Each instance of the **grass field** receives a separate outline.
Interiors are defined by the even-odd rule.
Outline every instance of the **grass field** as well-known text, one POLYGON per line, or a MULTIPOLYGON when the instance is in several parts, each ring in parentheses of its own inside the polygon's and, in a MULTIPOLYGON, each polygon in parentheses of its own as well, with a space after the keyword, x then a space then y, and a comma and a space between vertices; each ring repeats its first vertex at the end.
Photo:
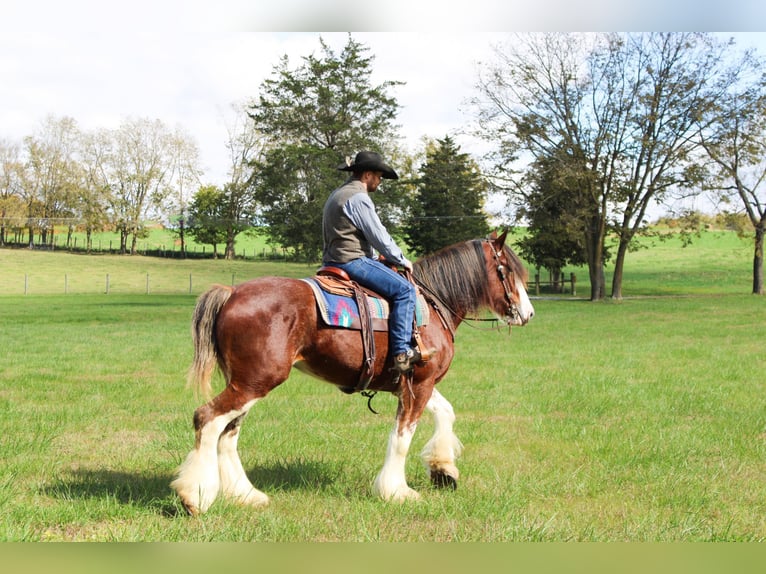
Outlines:
MULTIPOLYGON (((465 446, 457 492, 432 491, 417 454, 431 433, 430 419, 424 417, 411 450, 407 478, 424 496, 418 504, 384 504, 371 494, 371 483, 383 460, 386 437, 393 421, 395 399, 376 395, 373 415, 359 396, 349 396, 297 373, 254 408, 244 425, 239 448, 252 483, 272 496, 272 505, 260 512, 219 501, 201 518, 188 519, 167 484, 193 443, 191 416, 198 403, 183 381, 191 356, 189 321, 196 294, 212 281, 227 282, 264 274, 305 276, 314 268, 299 264, 208 261, 187 262, 101 256, 90 257, 11 250, 0 250, 0 339, 3 351, 0 376, 0 541, 763 541, 766 537, 766 416, 763 345, 766 334, 766 300, 749 294, 750 246, 730 234, 708 234, 690 249, 668 242, 629 255, 622 302, 591 303, 578 298, 538 299, 534 321, 511 334, 481 331, 465 325, 458 330, 456 361, 440 388, 457 410, 456 432, 465 446), (110 274, 115 282, 108 296, 99 288, 58 290, 56 277, 67 272, 71 286, 83 276, 110 274), (152 289, 147 297, 141 279, 146 274, 181 288, 152 289), (21 274, 35 287, 25 296, 8 277, 21 274), (189 293, 188 274, 198 277, 189 293)), ((584 294, 587 273, 577 269, 584 294)))
MULTIPOLYGON (((301 277, 313 273, 317 265, 278 261, 238 259, 234 260, 205 260, 113 255, 86 255, 23 249, 0 249, 0 295, 93 294, 199 294, 212 283, 237 283, 258 275, 282 275, 301 277)), ((668 240, 644 240, 645 248, 628 254, 624 275, 623 292, 625 297, 652 295, 735 294, 749 293, 751 288, 752 244, 732 232, 712 231, 703 234, 692 246, 683 248, 679 238, 675 236, 668 240)), ((588 268, 564 268, 565 277, 575 272, 578 279, 578 296, 589 296, 588 268)), ((242 249, 257 250, 263 246, 262 239, 245 237, 242 249)), ((158 232, 151 241, 162 242, 167 232, 158 232)), ((607 265, 607 288, 611 286, 611 268, 607 265)))

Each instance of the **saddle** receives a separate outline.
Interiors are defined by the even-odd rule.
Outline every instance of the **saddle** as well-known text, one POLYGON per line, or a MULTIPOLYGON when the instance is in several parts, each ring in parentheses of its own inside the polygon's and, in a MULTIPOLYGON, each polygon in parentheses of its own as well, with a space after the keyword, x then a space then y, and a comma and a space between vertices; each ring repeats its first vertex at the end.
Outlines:
MULTIPOLYGON (((363 367, 357 387, 352 391, 364 391, 373 377, 376 355, 373 331, 387 331, 389 307, 387 300, 375 292, 360 285, 351 279, 345 271, 336 267, 325 266, 319 269, 314 277, 302 279, 312 287, 319 310, 319 314, 326 325, 334 327, 351 329, 361 331, 363 345, 364 359, 363 367)), ((426 301, 416 286, 417 294, 416 313, 413 321, 415 340, 420 343, 418 327, 427 324, 428 317, 426 301)))

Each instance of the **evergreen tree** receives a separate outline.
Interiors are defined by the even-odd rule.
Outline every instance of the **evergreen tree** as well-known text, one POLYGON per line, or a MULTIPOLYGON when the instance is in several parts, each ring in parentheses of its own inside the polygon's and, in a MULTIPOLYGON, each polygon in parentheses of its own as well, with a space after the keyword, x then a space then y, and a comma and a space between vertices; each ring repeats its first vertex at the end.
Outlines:
POLYGON ((477 165, 467 153, 461 153, 458 145, 448 136, 429 146, 426 153, 426 161, 421 168, 414 205, 405 227, 405 237, 411 248, 419 255, 428 255, 447 245, 484 236, 489 232, 489 226, 483 209, 486 196, 485 184, 477 165))
POLYGON ((564 150, 556 150, 552 156, 546 156, 536 159, 528 181, 531 191, 524 195, 525 200, 524 205, 518 212, 518 217, 526 219, 528 226, 528 234, 518 242, 519 252, 525 259, 538 268, 544 268, 550 271, 556 289, 562 286, 562 268, 567 265, 584 265, 587 261, 583 227, 588 218, 589 205, 586 198, 581 196, 577 177, 578 169, 570 169, 571 160, 564 150))
POLYGON ((260 217, 267 226, 267 233, 274 242, 290 248, 302 259, 313 261, 320 255, 322 244, 321 222, 323 205, 330 192, 342 182, 345 175, 335 168, 347 157, 367 148, 390 158, 393 151, 394 120, 399 105, 387 92, 397 82, 385 82, 376 86, 370 83, 373 57, 365 55, 368 49, 350 37, 340 54, 335 53, 321 40, 321 55, 304 57, 302 65, 291 69, 286 56, 262 85, 260 98, 250 107, 250 115, 259 133, 268 134, 272 140, 255 170, 254 185, 256 199, 260 206, 260 217))

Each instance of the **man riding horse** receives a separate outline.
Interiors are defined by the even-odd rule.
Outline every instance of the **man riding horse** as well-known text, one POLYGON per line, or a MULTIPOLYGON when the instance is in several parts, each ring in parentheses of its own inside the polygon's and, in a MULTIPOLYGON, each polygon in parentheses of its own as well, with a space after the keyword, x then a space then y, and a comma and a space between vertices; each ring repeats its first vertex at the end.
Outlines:
POLYGON ((389 326, 389 351, 393 359, 393 367, 397 372, 406 373, 423 358, 419 349, 412 344, 413 321, 416 302, 416 291, 413 284, 387 265, 374 258, 373 249, 378 251, 388 262, 412 272, 413 265, 404 255, 381 222, 369 194, 376 192, 382 179, 399 179, 396 173, 376 152, 360 151, 353 160, 341 165, 337 169, 353 173, 347 181, 331 193, 323 208, 323 265, 343 269, 353 281, 378 293, 387 299, 390 305, 389 326))

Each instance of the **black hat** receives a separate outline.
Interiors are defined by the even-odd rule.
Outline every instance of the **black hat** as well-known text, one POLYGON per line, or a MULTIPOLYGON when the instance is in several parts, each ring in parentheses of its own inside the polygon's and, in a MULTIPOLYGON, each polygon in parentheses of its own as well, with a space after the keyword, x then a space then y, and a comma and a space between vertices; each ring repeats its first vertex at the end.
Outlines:
POLYGON ((345 163, 340 165, 338 169, 344 171, 352 171, 356 173, 364 171, 379 171, 383 173, 382 177, 386 179, 398 179, 396 172, 387 164, 383 160, 379 153, 368 151, 359 151, 353 162, 348 157, 345 163))

